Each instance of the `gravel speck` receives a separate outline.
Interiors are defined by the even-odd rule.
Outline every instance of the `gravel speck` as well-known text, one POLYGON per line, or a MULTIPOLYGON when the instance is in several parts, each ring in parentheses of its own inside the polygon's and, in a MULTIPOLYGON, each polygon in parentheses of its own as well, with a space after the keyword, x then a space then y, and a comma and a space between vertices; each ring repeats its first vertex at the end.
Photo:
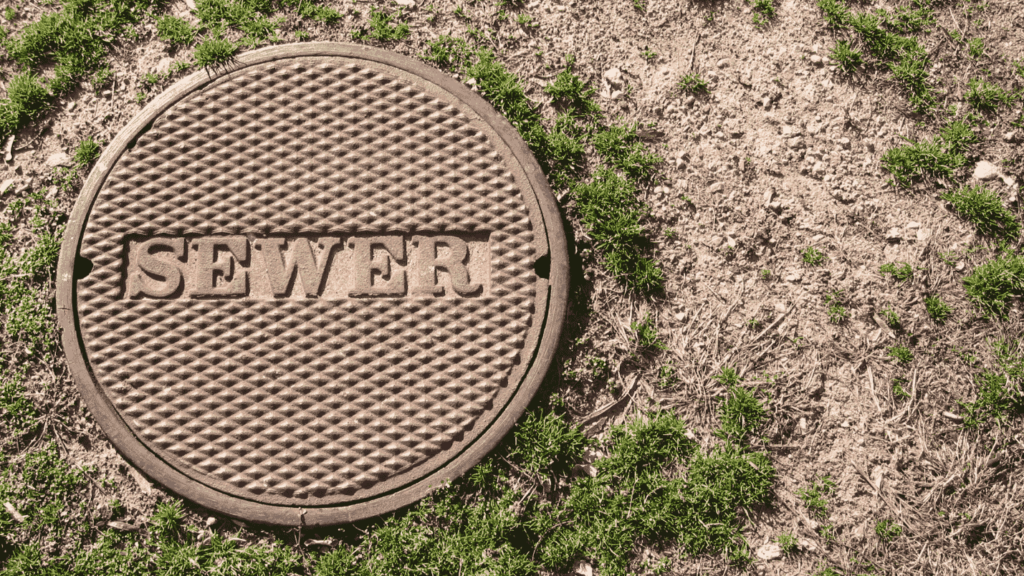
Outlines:
POLYGON ((983 181, 991 180, 997 178, 999 175, 999 171, 998 167, 991 163, 986 161, 980 161, 976 166, 973 174, 973 178, 983 181))

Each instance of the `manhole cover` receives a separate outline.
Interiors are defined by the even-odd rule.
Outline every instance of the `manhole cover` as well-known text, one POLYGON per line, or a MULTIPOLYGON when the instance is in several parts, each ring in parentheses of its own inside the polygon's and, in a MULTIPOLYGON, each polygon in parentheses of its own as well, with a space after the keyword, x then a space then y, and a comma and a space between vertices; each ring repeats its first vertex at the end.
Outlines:
POLYGON ((220 72, 199 72, 181 81, 146 108, 112 141, 87 180, 67 228, 59 266, 58 307, 71 369, 95 418, 126 458, 170 490, 224 514, 264 523, 322 525, 356 520, 408 505, 478 462, 515 423, 543 378, 560 335, 568 284, 567 258, 559 210, 538 166, 513 128, 478 96, 450 77, 411 59, 381 50, 338 44, 305 44, 251 52, 220 72))

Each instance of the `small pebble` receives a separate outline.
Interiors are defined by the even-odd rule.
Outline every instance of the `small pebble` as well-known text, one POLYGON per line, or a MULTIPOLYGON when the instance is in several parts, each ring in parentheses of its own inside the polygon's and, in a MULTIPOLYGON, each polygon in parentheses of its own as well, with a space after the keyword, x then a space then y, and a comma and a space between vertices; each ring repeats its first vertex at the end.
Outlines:
POLYGON ((756 558, 765 561, 775 560, 782 557, 782 550, 780 545, 776 543, 769 543, 761 546, 756 549, 754 554, 756 558))
POLYGON ((997 178, 999 175, 999 168, 995 165, 986 161, 979 161, 977 164, 973 173, 973 178, 983 181, 991 180, 997 178))
POLYGON ((612 68, 604 73, 604 78, 614 87, 619 87, 622 83, 622 75, 621 71, 617 68, 612 68))
POLYGON ((46 161, 46 165, 52 168, 60 166, 67 166, 71 164, 72 159, 67 153, 61 152, 56 152, 48 157, 46 161))

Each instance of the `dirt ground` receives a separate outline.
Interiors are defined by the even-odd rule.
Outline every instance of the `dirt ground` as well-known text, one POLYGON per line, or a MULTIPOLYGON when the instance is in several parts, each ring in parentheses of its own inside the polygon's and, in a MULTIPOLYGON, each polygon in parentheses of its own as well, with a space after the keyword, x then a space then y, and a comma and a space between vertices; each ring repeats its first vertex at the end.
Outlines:
MULTIPOLYGON (((870 65, 846 74, 829 55, 840 34, 829 28, 813 1, 783 0, 765 26, 754 25, 754 6, 738 1, 651 0, 640 10, 630 0, 534 0, 512 11, 531 15, 538 27, 506 26, 495 44, 506 67, 522 79, 531 100, 547 103, 541 88, 555 77, 566 53, 576 55, 576 74, 590 82, 607 117, 640 124, 649 148, 664 157, 657 179, 641 192, 652 211, 647 223, 666 277, 664 294, 650 299, 633 295, 603 270, 569 196, 560 194, 574 261, 573 309, 552 375, 573 419, 594 436, 658 406, 682 413, 702 444, 709 445, 723 388, 712 377, 730 365, 771 401, 766 449, 777 471, 776 505, 748 515, 744 534, 758 558, 749 568, 732 568, 718 557, 677 558, 670 573, 812 574, 825 562, 856 574, 861 559, 887 574, 1021 574, 1022 488, 1020 421, 986 432, 964 430, 956 401, 975 398, 977 366, 993 366, 992 339, 1021 337, 1019 301, 1004 320, 984 318, 966 296, 962 279, 995 252, 951 207, 934 184, 897 189, 880 162, 884 152, 936 134, 941 121, 914 112, 885 67, 870 65), (825 474, 836 482, 828 516, 836 541, 826 541, 796 493, 825 474), (650 312, 668 349, 652 362, 633 362, 630 325, 650 312), (925 311, 924 297, 937 295, 953 308, 949 323, 936 324, 925 311), (904 261, 914 268, 913 279, 901 284, 879 272, 880 265, 904 261), (892 518, 903 527, 903 536, 885 545, 874 532, 880 518, 892 518), (832 324, 823 298, 840 290, 849 320, 832 324), (677 88, 680 77, 693 72, 708 80, 708 94, 690 94, 677 88), (773 543, 783 531, 799 536, 801 553, 782 555, 773 543), (568 372, 586 373, 596 357, 610 365, 610 378, 564 377, 568 372), (800 254, 811 246, 828 256, 821 266, 807 265, 800 254), (915 354, 911 364, 896 363, 887 351, 905 345, 915 354), (674 365, 679 382, 662 387, 658 369, 674 365), (879 314, 886 307, 900 314, 902 329, 892 329, 879 314), (901 377, 910 399, 894 397, 892 382, 901 377), (613 401, 617 408, 595 418, 595 412, 613 401)), ((143 75, 167 70, 190 54, 158 40, 152 20, 139 25, 139 37, 112 46, 113 85, 98 93, 83 85, 15 139, 0 176, 20 190, 45 183, 54 166, 68 165, 78 143, 88 136, 107 143, 156 95, 188 71, 150 86, 143 75)), ((936 25, 916 35, 930 53, 940 109, 964 103, 968 80, 983 74, 1009 91, 1024 88, 1012 64, 1024 59, 1024 4, 1016 1, 969 2, 935 1, 936 25), (973 59, 948 33, 984 38, 985 56, 973 59)), ((48 430, 57 430, 63 457, 116 481, 95 498, 118 498, 137 522, 149 517, 163 492, 125 463, 90 418, 67 375, 31 378, 28 392, 39 400, 57 392, 68 404, 48 430)), ((969 185, 977 161, 994 163, 1002 173, 988 184, 1015 214, 1024 174, 1024 129, 1010 126, 1020 113, 1020 100, 986 118, 958 181, 969 185)), ((494 2, 465 2, 469 21, 454 17, 451 0, 405 0, 411 37, 386 47, 416 58, 440 34, 465 35, 466 25, 494 22, 494 2)), ((300 22, 288 14, 283 36, 300 27, 315 41, 350 41, 350 30, 364 22, 371 2, 324 2, 344 15, 336 24, 300 22)), ((54 8, 40 3, 22 2, 12 30, 54 8)), ((62 210, 68 213, 76 198, 50 187, 62 210)), ((253 538, 285 537, 285 532, 252 528, 253 538)), ((165 11, 196 21, 181 1, 165 11)), ((859 12, 897 3, 850 3, 859 12)), ((190 518, 201 524, 210 513, 189 507, 190 518)), ((0 67, 9 77, 14 64, 0 60, 0 67)), ((215 517, 226 532, 239 526, 215 517)))

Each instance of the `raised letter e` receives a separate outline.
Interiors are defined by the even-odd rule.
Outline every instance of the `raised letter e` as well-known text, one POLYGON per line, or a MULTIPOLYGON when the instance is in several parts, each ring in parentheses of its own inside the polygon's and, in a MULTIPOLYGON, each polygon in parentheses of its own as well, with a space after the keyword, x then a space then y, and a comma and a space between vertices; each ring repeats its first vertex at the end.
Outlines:
POLYGON ((375 237, 351 237, 348 242, 353 251, 350 261, 351 271, 354 280, 352 289, 349 293, 350 297, 379 296, 400 296, 406 294, 406 279, 404 270, 391 271, 391 258, 401 261, 405 259, 405 245, 403 236, 377 236, 375 237), (374 284, 374 273, 379 273, 381 278, 390 277, 388 281, 374 284), (374 258, 373 246, 379 246, 385 249, 385 254, 378 253, 374 258))
POLYGON ((192 294, 196 296, 238 296, 245 295, 247 291, 247 272, 236 264, 248 260, 248 240, 243 236, 227 236, 227 237, 197 238, 191 242, 191 246, 197 251, 195 267, 195 284, 192 294), (227 284, 217 286, 216 279, 218 275, 223 277, 227 284), (217 258, 218 252, 227 252, 226 258, 217 258))

